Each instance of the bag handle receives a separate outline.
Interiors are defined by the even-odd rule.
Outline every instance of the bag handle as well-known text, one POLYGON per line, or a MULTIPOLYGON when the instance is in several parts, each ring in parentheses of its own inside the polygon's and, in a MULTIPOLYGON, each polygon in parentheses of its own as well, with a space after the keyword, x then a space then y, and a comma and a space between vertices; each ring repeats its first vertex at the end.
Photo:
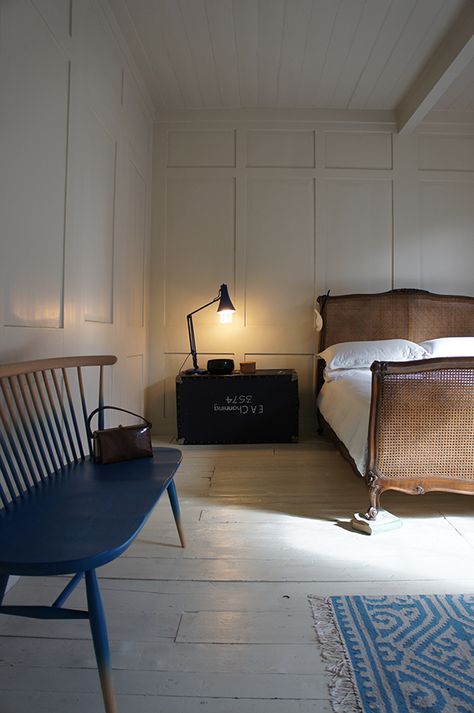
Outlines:
POLYGON ((96 414, 107 409, 113 410, 120 411, 139 418, 144 421, 144 422, 148 428, 152 428, 152 423, 150 422, 141 415, 118 407, 110 406, 103 406, 99 407, 92 411, 88 417, 87 424, 86 423, 88 437, 93 439, 93 434, 90 426, 92 419, 96 414))

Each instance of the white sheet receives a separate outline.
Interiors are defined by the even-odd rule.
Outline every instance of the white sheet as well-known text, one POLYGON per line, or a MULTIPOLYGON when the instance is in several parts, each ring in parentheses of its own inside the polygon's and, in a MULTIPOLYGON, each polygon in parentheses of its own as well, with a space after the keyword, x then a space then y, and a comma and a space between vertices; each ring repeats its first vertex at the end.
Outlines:
POLYGON ((354 461, 361 475, 365 474, 367 458, 367 447, 372 375, 370 369, 352 369, 350 370, 342 370, 337 374, 331 371, 331 380, 324 383, 317 400, 318 408, 326 421, 346 447, 354 461))

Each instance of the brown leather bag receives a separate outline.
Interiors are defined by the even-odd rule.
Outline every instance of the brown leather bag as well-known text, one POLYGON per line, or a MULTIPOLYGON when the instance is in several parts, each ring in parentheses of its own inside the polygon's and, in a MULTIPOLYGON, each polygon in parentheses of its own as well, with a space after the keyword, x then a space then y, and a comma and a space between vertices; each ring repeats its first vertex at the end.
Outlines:
POLYGON ((92 411, 88 418, 87 425, 87 433, 93 444, 93 457, 95 463, 106 464, 153 456, 150 431, 152 424, 142 416, 118 407, 108 406, 103 406, 92 411), (140 418, 145 423, 126 426, 120 426, 113 428, 103 429, 92 432, 90 426, 93 416, 106 409, 117 410, 140 418))

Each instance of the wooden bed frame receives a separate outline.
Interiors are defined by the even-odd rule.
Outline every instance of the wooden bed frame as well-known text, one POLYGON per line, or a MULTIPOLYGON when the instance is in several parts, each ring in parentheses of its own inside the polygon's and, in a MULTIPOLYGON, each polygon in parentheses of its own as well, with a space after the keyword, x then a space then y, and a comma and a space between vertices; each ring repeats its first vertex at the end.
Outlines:
MULTIPOLYGON (((390 489, 412 494, 423 494, 430 491, 474 494, 474 357, 424 359, 413 362, 375 362, 372 366, 372 388, 368 440, 368 457, 365 477, 369 490, 369 508, 365 518, 375 520, 379 511, 381 493, 390 489)), ((474 336, 474 297, 439 295, 416 289, 400 289, 378 294, 326 295, 317 298, 324 321, 319 350, 337 343, 352 341, 404 338, 418 343, 430 339, 453 336, 474 336)), ((330 435, 357 472, 357 468, 347 450, 318 411, 318 418, 322 431, 330 435)), ((318 364, 318 392, 321 387, 324 363, 318 364)))

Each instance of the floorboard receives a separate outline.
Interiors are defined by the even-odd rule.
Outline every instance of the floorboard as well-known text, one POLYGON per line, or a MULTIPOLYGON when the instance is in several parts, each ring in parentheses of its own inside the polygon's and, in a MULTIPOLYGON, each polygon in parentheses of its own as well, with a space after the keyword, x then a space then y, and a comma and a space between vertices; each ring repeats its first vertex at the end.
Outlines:
MULTIPOLYGON (((161 501, 141 534, 122 557, 98 571, 108 623, 119 713, 329 713, 328 680, 313 629, 307 595, 453 592, 473 592, 474 500, 468 497, 436 494, 416 498, 393 493, 384 494, 383 505, 403 519, 403 528, 372 537, 351 531, 349 521, 354 511, 363 511, 368 503, 365 486, 329 443, 319 439, 290 445, 183 446, 183 461, 176 480, 189 547, 181 550, 167 499, 161 501)), ((0 620, 0 663, 1 713, 103 713, 94 656, 87 622, 71 621, 43 622, 4 616, 0 620)), ((64 585, 64 577, 23 578, 8 592, 6 603, 51 603, 64 585)), ((69 600, 72 607, 85 606, 85 593, 81 584, 69 600)))

